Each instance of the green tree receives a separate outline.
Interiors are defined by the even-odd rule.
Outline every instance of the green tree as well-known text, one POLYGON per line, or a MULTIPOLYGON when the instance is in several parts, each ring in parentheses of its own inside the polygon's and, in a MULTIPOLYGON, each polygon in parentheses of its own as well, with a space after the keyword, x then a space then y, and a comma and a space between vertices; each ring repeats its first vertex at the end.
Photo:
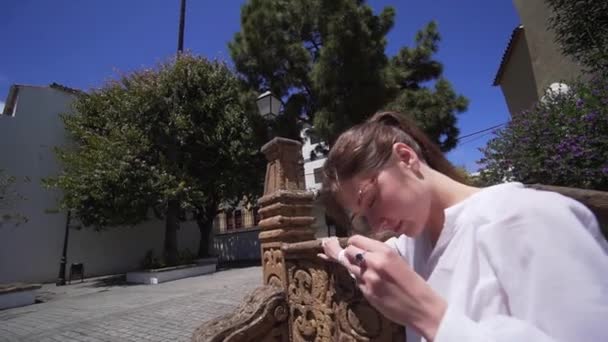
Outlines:
POLYGON ((121 225, 132 225, 145 221, 151 211, 166 220, 165 239, 165 255, 169 264, 177 262, 177 231, 185 212, 193 212, 201 233, 199 256, 207 255, 208 240, 218 205, 221 201, 239 199, 246 194, 251 198, 260 191, 263 163, 252 127, 260 126, 256 116, 247 115, 241 102, 238 80, 225 64, 182 53, 178 58, 162 64, 157 69, 148 69, 134 72, 80 97, 75 103, 75 114, 62 116, 66 127, 74 139, 74 146, 58 149, 58 155, 64 166, 63 172, 58 176, 47 180, 48 184, 62 189, 64 194, 61 204, 79 218, 83 225, 100 229, 121 225))
POLYGON ((608 2, 595 0, 545 0, 552 11, 549 21, 549 26, 556 34, 556 41, 565 55, 571 56, 580 62, 592 72, 603 71, 608 71, 608 2))
POLYGON ((242 7, 241 28, 229 45, 234 64, 249 90, 260 92, 267 88, 284 100, 283 130, 290 126, 287 136, 297 137, 298 124, 306 123, 313 126, 316 134, 330 145, 343 130, 366 119, 375 112, 383 109, 398 110, 412 115, 446 152, 454 147, 458 134, 456 114, 466 110, 467 100, 454 92, 449 82, 442 78, 442 64, 433 58, 441 38, 433 21, 417 34, 415 47, 403 47, 396 56, 390 57, 385 54, 386 36, 393 26, 395 13, 394 8, 388 7, 377 15, 363 1, 345 0, 251 0, 242 7))

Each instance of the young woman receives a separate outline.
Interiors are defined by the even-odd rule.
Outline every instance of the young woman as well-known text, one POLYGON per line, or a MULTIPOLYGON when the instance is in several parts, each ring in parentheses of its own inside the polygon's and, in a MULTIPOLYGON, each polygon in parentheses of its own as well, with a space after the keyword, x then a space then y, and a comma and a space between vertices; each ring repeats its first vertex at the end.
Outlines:
POLYGON ((386 317, 406 327, 408 342, 424 339, 428 341, 608 341, 608 246, 592 213, 580 203, 555 193, 531 190, 518 183, 508 183, 481 189, 465 185, 435 145, 404 117, 395 113, 381 113, 342 134, 332 147, 324 167, 325 179, 322 191, 348 214, 353 227, 374 232, 389 230, 399 236, 384 243, 358 235, 351 237, 343 251, 336 239, 323 240, 324 252, 321 257, 341 262, 353 276, 366 299, 386 317))

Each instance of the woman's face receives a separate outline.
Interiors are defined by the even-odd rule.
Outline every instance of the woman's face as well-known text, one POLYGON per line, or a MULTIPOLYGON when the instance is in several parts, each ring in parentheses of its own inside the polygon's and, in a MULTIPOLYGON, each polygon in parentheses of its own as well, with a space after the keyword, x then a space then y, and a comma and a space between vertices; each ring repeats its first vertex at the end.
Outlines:
POLYGON ((428 220, 431 204, 431 191, 422 171, 423 166, 414 151, 406 145, 397 142, 393 149, 393 156, 387 165, 380 171, 370 174, 358 176, 344 183, 342 189, 338 195, 338 200, 351 214, 351 221, 356 229, 360 230, 366 226, 374 232, 388 230, 398 234, 404 234, 411 237, 417 237, 425 228, 428 220))

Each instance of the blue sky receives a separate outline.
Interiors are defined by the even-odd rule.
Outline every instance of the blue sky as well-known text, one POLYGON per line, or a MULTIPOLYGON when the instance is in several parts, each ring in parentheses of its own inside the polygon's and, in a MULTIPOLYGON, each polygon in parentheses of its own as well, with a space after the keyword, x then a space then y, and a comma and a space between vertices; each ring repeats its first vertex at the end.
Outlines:
MULTIPOLYGON (((179 0, 94 0, 84 1, 62 0, 3 0, 0 5, 0 37, 3 48, 0 54, 0 101, 5 101, 10 85, 14 83, 44 85, 54 82, 85 90, 96 87, 117 74, 155 65, 176 52, 179 0)), ((431 20, 437 20, 442 38, 438 59, 444 64, 445 74, 456 90, 469 98, 470 104, 468 111, 460 116, 459 125, 462 135, 505 122, 510 118, 500 89, 491 85, 510 34, 519 21, 511 0, 417 0, 369 0, 369 4, 377 11, 388 5, 395 6, 397 14, 395 26, 388 36, 387 54, 394 55, 402 45, 412 45, 415 32, 431 20)), ((227 43, 239 29, 241 0, 188 0, 185 47, 195 53, 218 59, 230 60, 227 43)), ((477 169, 476 161, 481 157, 478 148, 483 146, 492 135, 479 135, 472 140, 463 138, 463 143, 447 155, 451 161, 472 171, 477 169)))

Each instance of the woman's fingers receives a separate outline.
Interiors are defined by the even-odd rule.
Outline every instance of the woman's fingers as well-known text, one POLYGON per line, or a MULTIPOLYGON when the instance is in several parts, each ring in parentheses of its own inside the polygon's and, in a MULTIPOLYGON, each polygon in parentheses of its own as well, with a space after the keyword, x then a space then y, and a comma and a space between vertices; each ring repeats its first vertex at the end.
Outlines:
POLYGON ((357 254, 365 254, 365 251, 357 247, 353 246, 347 246, 344 253, 345 256, 343 264, 352 275, 359 281, 361 280, 362 272, 362 266, 365 266, 357 258, 357 254))
POLYGON ((339 240, 335 237, 330 237, 328 238, 323 238, 321 241, 321 245, 323 249, 323 254, 326 256, 331 260, 337 261, 338 257, 339 254, 342 249, 340 245, 339 240))
POLYGON ((318 253, 317 256, 322 259, 326 261, 335 261, 335 260, 322 253, 318 253))
POLYGON ((321 259, 331 261, 337 261, 344 266, 355 280, 359 283, 360 287, 371 280, 379 277, 381 270, 377 269, 381 263, 380 261, 387 256, 385 252, 391 251, 390 247, 383 243, 360 235, 355 235, 349 239, 349 245, 342 251, 337 238, 328 238, 320 240, 325 252, 317 254, 321 259), (369 272, 365 272, 367 268, 370 268, 369 272))

